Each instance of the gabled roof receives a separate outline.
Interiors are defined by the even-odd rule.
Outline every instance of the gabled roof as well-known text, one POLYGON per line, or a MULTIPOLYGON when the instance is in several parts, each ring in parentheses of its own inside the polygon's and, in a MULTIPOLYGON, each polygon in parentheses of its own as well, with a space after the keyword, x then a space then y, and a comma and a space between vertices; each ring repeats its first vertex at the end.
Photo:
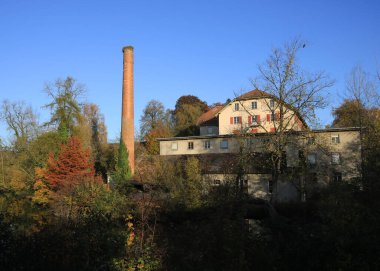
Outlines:
POLYGON ((252 99, 261 98, 270 98, 274 97, 274 96, 266 92, 262 91, 258 89, 253 89, 255 90, 250 91, 239 96, 234 99, 234 101, 248 100, 252 99))
MULTIPOLYGON (((248 92, 241 95, 237 97, 228 104, 224 106, 221 110, 220 110, 215 114, 219 114, 225 109, 233 103, 235 102, 249 100, 253 99, 270 98, 279 101, 279 99, 274 95, 268 93, 264 91, 258 89, 254 89, 254 90, 248 92)), ((295 109, 291 106, 285 103, 284 104, 289 108, 294 111, 298 119, 302 122, 305 127, 308 127, 307 123, 297 110, 295 109)))
POLYGON ((197 125, 200 125, 210 121, 211 120, 215 118, 216 118, 217 114, 224 106, 222 105, 218 105, 213 107, 206 112, 201 115, 198 119, 197 121, 197 125))

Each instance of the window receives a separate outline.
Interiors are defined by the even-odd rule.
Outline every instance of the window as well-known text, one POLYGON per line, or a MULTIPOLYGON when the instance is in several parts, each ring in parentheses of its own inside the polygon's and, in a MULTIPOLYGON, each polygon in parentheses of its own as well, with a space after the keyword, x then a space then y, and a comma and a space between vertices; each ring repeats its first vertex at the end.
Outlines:
POLYGON ((310 166, 315 166, 316 164, 316 154, 314 153, 309 153, 307 156, 307 161, 310 166))
POLYGON ((207 129, 207 133, 210 134, 214 133, 213 132, 213 128, 212 127, 208 127, 207 129))
POLYGON ((234 124, 238 124, 241 123, 241 117, 233 117, 233 122, 234 124))
POLYGON ((194 149, 194 143, 192 142, 188 142, 188 149, 190 150, 194 149))
POLYGON ((220 144, 220 148, 223 149, 228 149, 228 140, 225 139, 221 141, 220 144))
POLYGON ((211 142, 208 140, 204 142, 204 148, 206 149, 210 149, 211 147, 211 142))
POLYGON ((276 115, 273 111, 270 115, 270 121, 276 121, 276 115))
POLYGON ((257 102, 255 101, 254 100, 251 104, 251 109, 257 109, 257 102))
POLYGON ((335 144, 339 144, 340 142, 340 140, 339 135, 332 135, 331 138, 332 143, 335 144))
POLYGON ((258 121, 259 118, 258 117, 260 116, 256 115, 252 115, 252 123, 256 124, 260 121, 258 121))
POLYGON ((331 156, 331 160, 332 164, 338 165, 339 163, 340 165, 340 154, 338 153, 332 153, 331 156))
POLYGON ((307 139, 307 143, 310 145, 314 144, 315 142, 315 138, 313 137, 308 137, 307 139))
POLYGON ((171 146, 171 150, 178 150, 178 143, 176 142, 172 142, 171 146))
POLYGON ((342 180, 342 173, 340 172, 334 172, 332 177, 332 181, 337 182, 341 182, 342 180))
POLYGON ((215 180, 213 180, 212 185, 215 186, 219 186, 221 183, 221 181, 217 179, 215 180))
POLYGON ((274 181, 270 180, 268 182, 268 192, 271 193, 273 192, 273 182, 274 181))
POLYGON ((274 108, 275 104, 273 99, 271 99, 269 104, 270 106, 270 108, 274 108))
POLYGON ((239 111, 239 103, 235 103, 234 106, 235 111, 239 111))

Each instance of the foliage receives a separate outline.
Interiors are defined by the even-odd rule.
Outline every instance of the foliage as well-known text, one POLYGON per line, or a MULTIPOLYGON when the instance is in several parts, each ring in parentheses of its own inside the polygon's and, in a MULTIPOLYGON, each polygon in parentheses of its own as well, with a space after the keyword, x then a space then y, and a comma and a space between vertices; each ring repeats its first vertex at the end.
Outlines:
POLYGON ((134 226, 132 217, 130 214, 126 219, 127 231, 126 231, 125 254, 122 258, 113 260, 113 264, 114 270, 125 271, 148 271, 159 270, 161 263, 158 258, 155 252, 156 247, 152 241, 152 237, 151 235, 143 245, 140 234, 136 234, 136 230, 134 226))
POLYGON ((69 76, 65 80, 57 79, 54 84, 47 84, 45 87, 45 91, 52 100, 49 104, 45 105, 45 107, 51 110, 51 120, 46 124, 50 125, 53 124, 58 126, 58 130, 61 135, 65 137, 68 137, 73 134, 74 126, 79 123, 82 117, 80 105, 77 100, 84 92, 84 86, 77 83, 75 79, 69 76))
POLYGON ((140 119, 140 133, 142 138, 143 138, 147 135, 159 125, 163 125, 166 121, 166 117, 164 105, 160 102, 156 100, 150 100, 146 106, 143 111, 143 114, 140 119))
POLYGON ((129 156, 128 151, 122 139, 120 139, 120 140, 116 162, 115 170, 112 175, 112 186, 123 194, 127 194, 129 191, 131 187, 129 181, 132 177, 132 174, 131 169, 129 165, 129 156))
POLYGON ((93 164, 90 159, 90 151, 82 149, 82 143, 78 137, 73 136, 69 138, 67 145, 61 145, 60 152, 57 158, 55 158, 53 153, 50 154, 47 165, 45 176, 46 181, 52 191, 57 191, 66 188, 70 188, 80 183, 83 179, 90 180, 94 180, 94 169, 93 164))
POLYGON ((186 96, 182 96, 178 99, 176 103, 174 112, 175 126, 175 130, 178 136, 183 136, 198 135, 199 133, 198 127, 196 126, 198 118, 208 109, 207 103, 200 100, 197 96, 188 95, 186 96))
POLYGON ((83 107, 83 117, 79 126, 75 128, 75 133, 82 138, 82 142, 86 142, 91 149, 91 157, 94 162, 95 172, 98 175, 102 176, 103 180, 105 180, 107 176, 107 162, 106 158, 107 146, 107 129, 105 123, 104 117, 99 108, 96 104, 86 103, 83 107))
POLYGON ((24 102, 10 102, 4 99, 2 106, 0 114, 0 120, 4 120, 7 125, 7 129, 10 130, 15 138, 13 143, 19 148, 24 147, 29 141, 37 135, 38 131, 38 122, 36 114, 33 110, 31 106, 27 106, 24 102))

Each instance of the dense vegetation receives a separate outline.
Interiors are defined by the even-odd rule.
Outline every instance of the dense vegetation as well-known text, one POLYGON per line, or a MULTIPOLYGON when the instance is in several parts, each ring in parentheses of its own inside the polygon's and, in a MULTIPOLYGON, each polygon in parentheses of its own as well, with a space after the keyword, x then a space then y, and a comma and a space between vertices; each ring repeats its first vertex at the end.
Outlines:
POLYGON ((352 182, 333 183, 314 194, 304 202, 270 204, 266 201, 253 198, 246 194, 237 180, 214 187, 202 179, 201 162, 198 158, 166 159, 151 154, 157 153, 156 137, 195 133, 196 118, 207 109, 207 104, 193 96, 184 96, 178 99, 175 110, 169 112, 157 101, 150 101, 141 119, 144 126, 141 137, 147 139, 144 146, 138 145, 136 173, 132 180, 128 160, 128 151, 123 144, 107 144, 107 132, 103 117, 96 105, 79 103, 83 88, 71 77, 47 86, 46 91, 52 101, 45 107, 51 110, 51 121, 40 126, 32 109, 24 103, 4 101, 0 117, 7 125, 13 137, 9 145, 1 142, 0 159, 0 270, 380 270, 380 234, 380 185, 378 178, 380 173, 379 108, 375 101, 362 98, 376 95, 358 95, 369 92, 373 88, 357 89, 334 112, 333 126, 359 126, 362 131, 363 177, 352 182))

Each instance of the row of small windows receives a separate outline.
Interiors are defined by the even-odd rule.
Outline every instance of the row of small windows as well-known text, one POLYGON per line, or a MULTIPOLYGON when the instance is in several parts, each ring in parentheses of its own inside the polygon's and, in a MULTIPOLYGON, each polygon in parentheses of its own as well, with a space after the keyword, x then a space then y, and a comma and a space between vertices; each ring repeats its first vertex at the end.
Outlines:
MULTIPOLYGON (((255 109, 259 108, 257 106, 257 101, 252 101, 251 104, 251 109, 255 109)), ((239 111, 240 109, 240 103, 235 103, 234 105, 234 109, 235 111, 239 111)), ((275 104, 274 100, 270 100, 269 102, 269 106, 270 108, 274 108, 275 104)))
MULTIPOLYGON (((206 149, 211 149, 212 145, 210 140, 205 140, 207 141, 203 141, 203 148, 206 149)), ((221 141, 220 142, 220 149, 228 149, 228 140, 223 140, 221 141)), ((176 142, 172 142, 171 145, 171 150, 176 151, 174 150, 178 150, 178 143, 176 142)), ((193 141, 189 141, 188 144, 188 150, 193 150, 194 148, 194 143, 193 141)))

